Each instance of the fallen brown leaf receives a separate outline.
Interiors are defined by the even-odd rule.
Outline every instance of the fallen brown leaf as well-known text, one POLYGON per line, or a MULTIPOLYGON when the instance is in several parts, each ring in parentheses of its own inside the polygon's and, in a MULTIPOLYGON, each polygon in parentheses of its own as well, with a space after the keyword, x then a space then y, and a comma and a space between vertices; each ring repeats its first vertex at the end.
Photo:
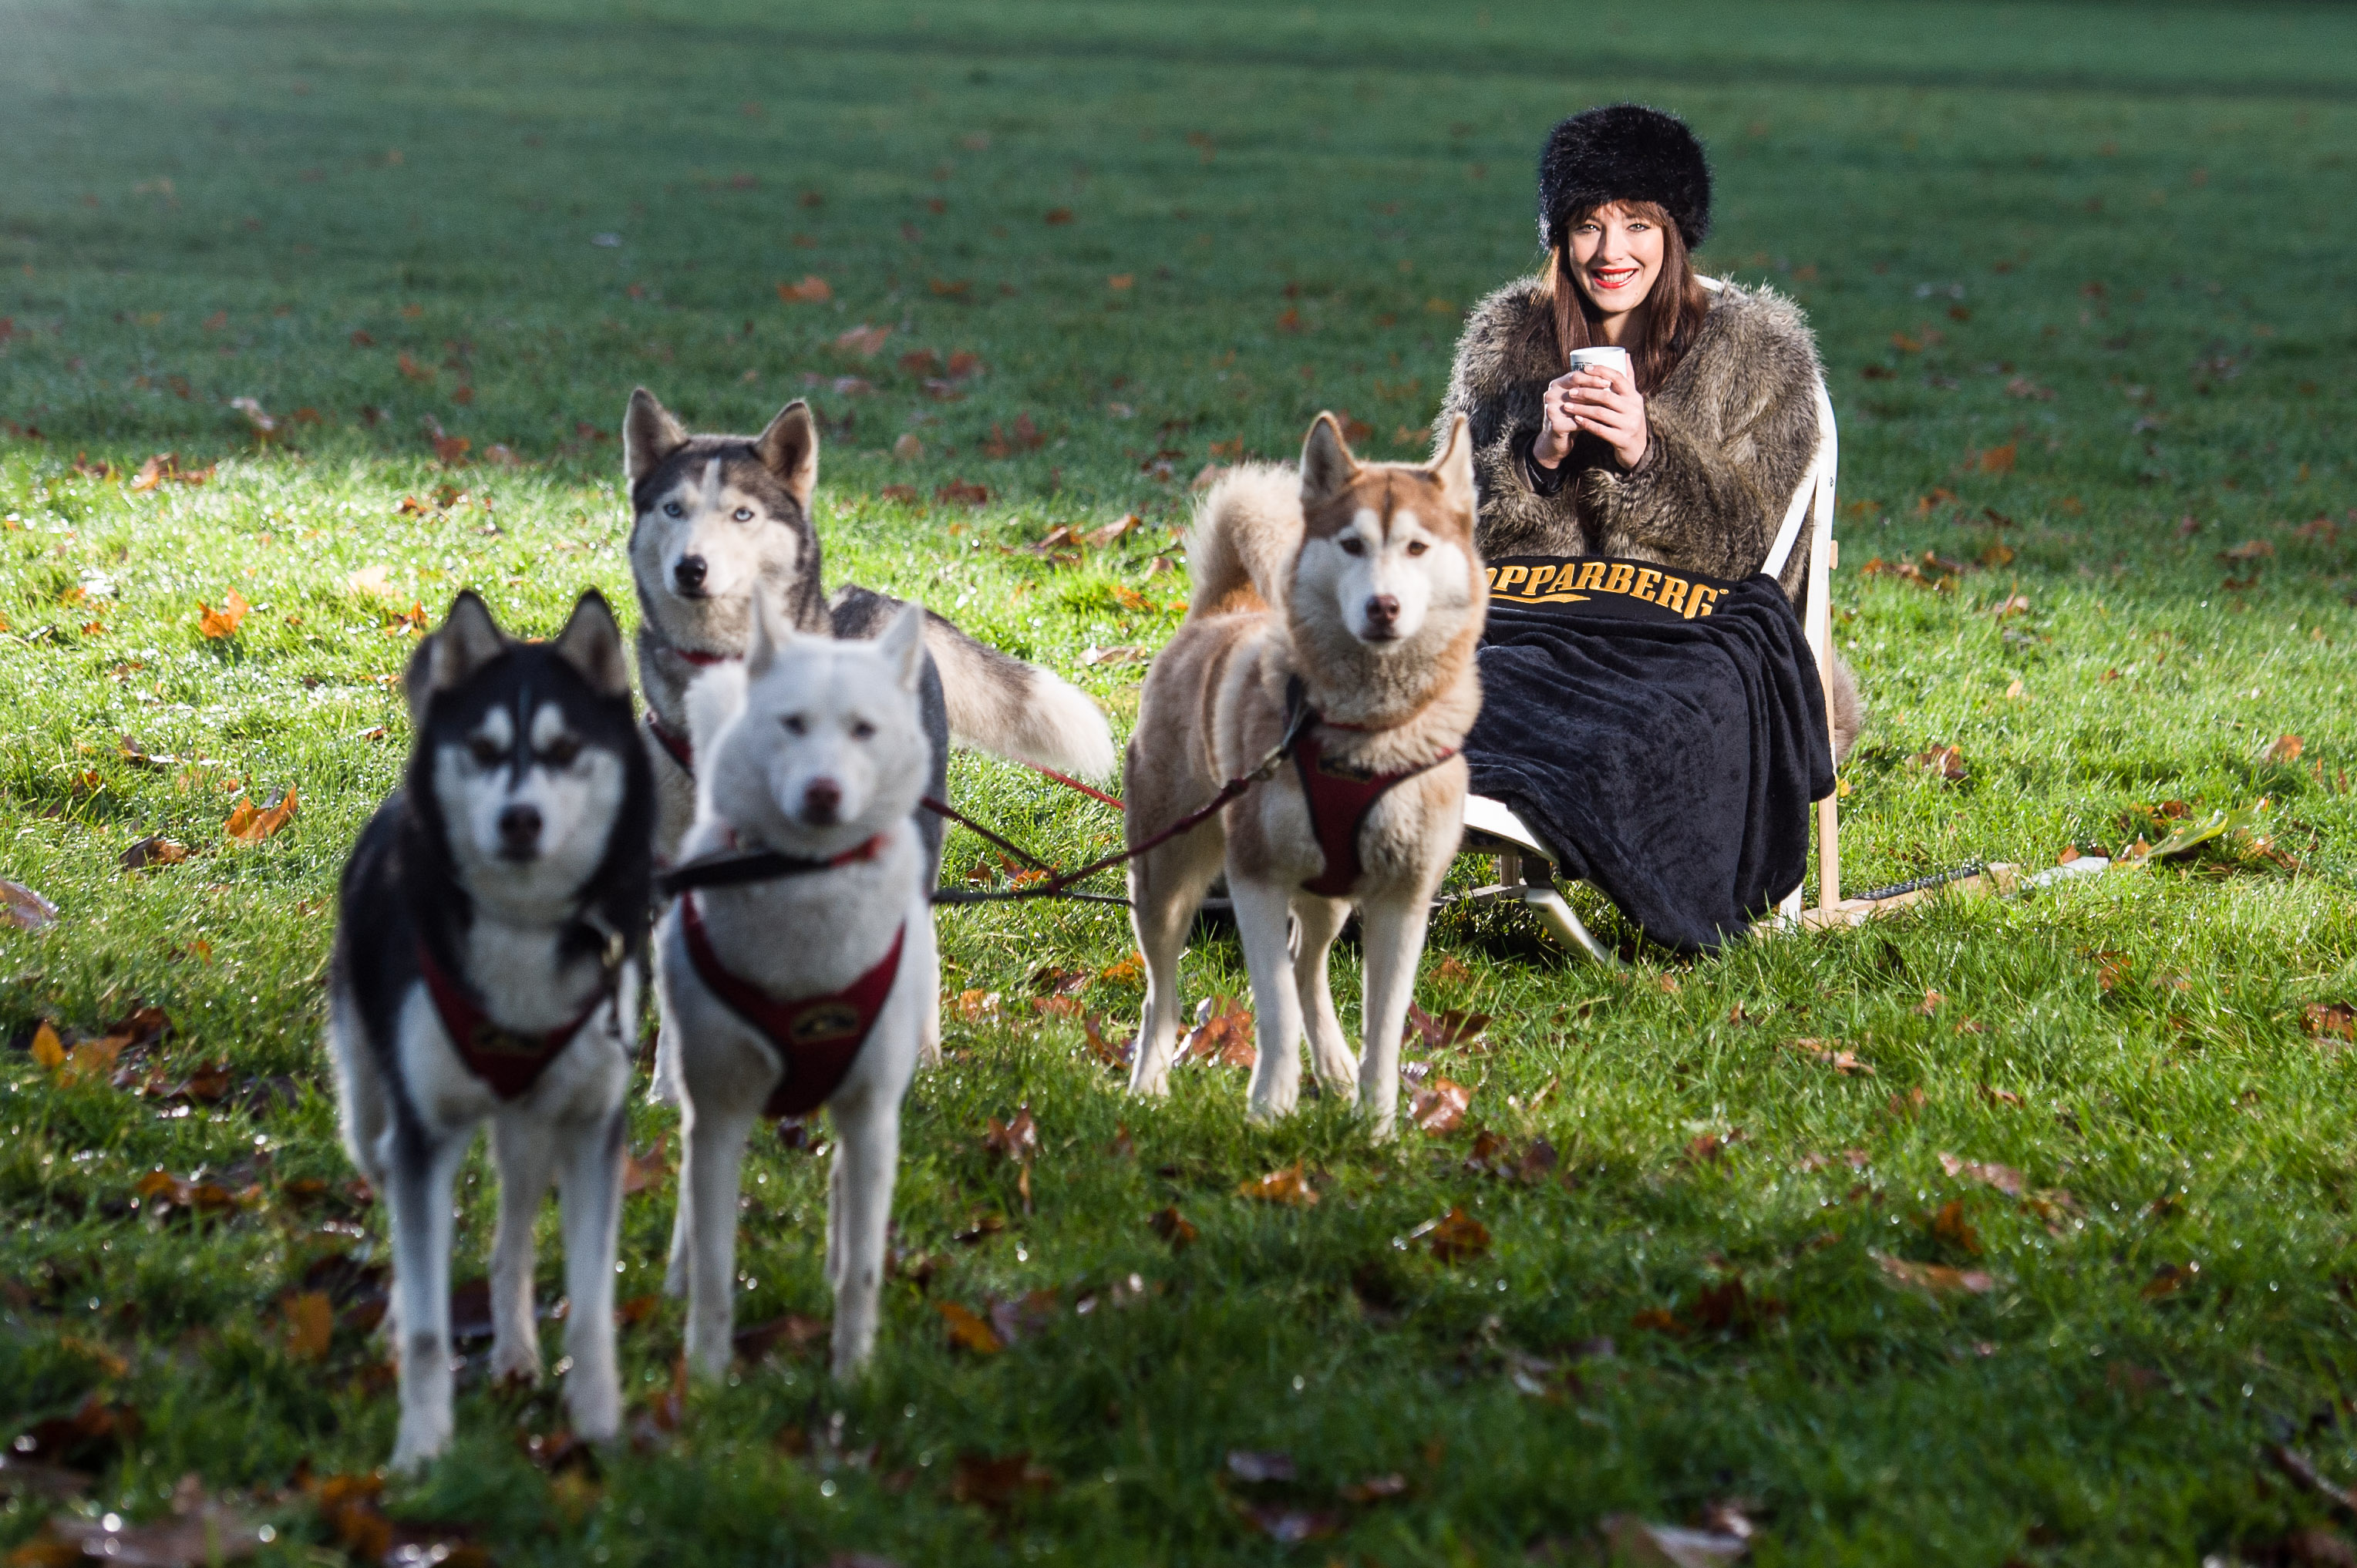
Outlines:
POLYGON ((298 803, 297 790, 290 786, 279 798, 258 807, 250 796, 240 801, 224 825, 224 833, 234 842, 248 845, 256 844, 284 829, 296 813, 298 803))
POLYGON ((1199 1233, 1197 1228, 1182 1215, 1174 1205, 1156 1212, 1149 1219, 1149 1224, 1156 1233, 1176 1251, 1183 1251, 1197 1240, 1199 1233))
POLYGON ((942 1301, 932 1305, 945 1322, 952 1345, 980 1355, 996 1354, 1005 1348, 1005 1344, 988 1323, 963 1305, 955 1302, 942 1301))
POLYGON ((625 1197, 661 1187, 671 1179, 672 1166, 667 1155, 668 1133, 664 1133, 643 1155, 633 1153, 627 1155, 621 1189, 625 1197))
POLYGON ((1300 1208, 1314 1206, 1320 1198, 1308 1182, 1303 1165, 1297 1164, 1274 1171, 1256 1180, 1247 1180, 1237 1187, 1238 1195, 1247 1198, 1300 1208))
POLYGON ((2309 1036, 2319 1038, 2335 1038, 2344 1041, 2357 1041, 2357 1009, 2346 1003, 2310 1004, 2303 1008, 2302 1026, 2309 1036))
POLYGON ((1969 777, 1960 749, 1952 746, 1936 746, 1921 753, 1916 754, 1909 760, 1915 766, 1947 782, 1962 782, 1969 777))
POLYGON ((1832 1068, 1840 1075, 1876 1076, 1876 1069, 1835 1041, 1814 1038, 1800 1038, 1790 1042, 1792 1047, 1832 1068))
POLYGON ((1083 1014, 1082 1018, 1084 1047, 1093 1058, 1105 1066, 1122 1069, 1129 1066, 1134 1055, 1134 1038, 1125 1035, 1116 1036, 1109 1032, 1110 1021, 1100 1015, 1083 1014))
POLYGON ((232 588, 227 595, 223 606, 216 609, 199 601, 199 630, 208 639, 225 639, 234 635, 251 608, 239 592, 232 588))
POLYGON ((1034 1463, 1028 1451, 996 1457, 970 1452, 960 1455, 953 1469, 950 1496, 957 1502, 974 1504, 995 1512, 1006 1510, 1028 1498, 1041 1497, 1055 1490, 1059 1483, 1052 1472, 1034 1463))
POLYGON ((1983 1250, 1977 1232, 1965 1215, 1963 1199, 1952 1199, 1938 1209, 1928 1221, 1927 1230, 1935 1240, 1966 1253, 1976 1255, 1983 1250))
POLYGON ((185 844, 160 835, 149 835, 133 843, 118 858, 118 863, 124 871, 135 871, 153 865, 178 865, 188 859, 188 850, 185 844))
POLYGON ((1943 1152, 1937 1156, 1945 1173, 1951 1176, 1963 1176, 1986 1184, 2011 1197, 2019 1197, 2027 1185, 2021 1172, 1999 1164, 1967 1161, 1943 1152))
POLYGON ((14 881, 0 879, 0 924, 25 930, 39 930, 56 923, 59 918, 58 907, 34 890, 14 881))
POLYGON ((832 1325, 828 1320, 790 1314, 735 1332, 732 1344, 736 1358, 749 1362, 759 1361, 781 1344, 796 1352, 812 1344, 825 1342, 832 1333, 832 1325))
POLYGON ((2265 754, 2264 760, 2270 763, 2287 763, 2297 760, 2302 754, 2304 747, 2302 737, 2295 734, 2287 734, 2282 736, 2270 746, 2265 754))
POLYGON ((1489 1251, 1492 1240, 1487 1227, 1469 1214, 1462 1206, 1456 1206, 1437 1220, 1428 1222, 1411 1234, 1411 1239, 1425 1239, 1435 1260, 1452 1262, 1480 1256, 1489 1251))
POLYGON ((1638 1568, 1710 1568, 1738 1561, 1749 1550, 1746 1538, 1714 1530, 1700 1530, 1644 1521, 1629 1515, 1612 1515, 1602 1521, 1602 1531, 1617 1561, 1638 1568))
POLYGON ((1411 1102, 1409 1120, 1427 1134, 1444 1134, 1457 1130, 1462 1123, 1469 1107, 1472 1090, 1444 1077, 1436 1076, 1416 1090, 1411 1102))
POLYGON ((1872 1255, 1878 1268, 1889 1281, 1906 1287, 1921 1289, 1935 1295, 1963 1292, 1975 1294, 1986 1294, 1995 1288, 1995 1277, 1984 1271, 1958 1269, 1945 1265, 1918 1262, 1877 1252, 1872 1255))
POLYGON ((315 1291, 294 1294, 281 1304, 280 1312, 287 1353, 297 1360, 315 1361, 326 1359, 335 1323, 334 1306, 326 1294, 315 1291))
POLYGON ((814 274, 809 274, 795 284, 779 283, 777 292, 781 301, 788 303, 823 303, 832 299, 833 292, 825 280, 814 274))
POLYGON ((1254 1014, 1242 999, 1222 994, 1205 998, 1197 1007, 1194 1028, 1182 1039, 1174 1060, 1249 1068, 1256 1063, 1254 1014))

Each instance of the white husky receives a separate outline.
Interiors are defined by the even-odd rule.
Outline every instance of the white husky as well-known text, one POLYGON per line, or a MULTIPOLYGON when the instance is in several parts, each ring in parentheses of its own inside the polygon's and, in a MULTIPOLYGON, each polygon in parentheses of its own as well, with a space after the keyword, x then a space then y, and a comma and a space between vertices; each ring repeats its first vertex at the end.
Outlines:
POLYGON ((830 1185, 826 1270, 836 1298, 832 1356, 838 1377, 855 1373, 871 1353, 899 1143, 899 1110, 921 1051, 938 1043, 938 962, 924 850, 911 817, 931 762, 918 695, 925 663, 922 613, 904 607, 876 641, 839 641, 782 630, 757 595, 745 663, 715 666, 688 690, 689 722, 699 759, 695 818, 681 850, 688 884, 657 929, 659 993, 670 1090, 683 1103, 685 1146, 668 1287, 689 1297, 686 1359, 702 1375, 721 1376, 730 1359, 739 1172, 747 1138, 759 1118, 831 1107, 837 1142, 830 1185), (753 873, 700 879, 699 867, 753 873))

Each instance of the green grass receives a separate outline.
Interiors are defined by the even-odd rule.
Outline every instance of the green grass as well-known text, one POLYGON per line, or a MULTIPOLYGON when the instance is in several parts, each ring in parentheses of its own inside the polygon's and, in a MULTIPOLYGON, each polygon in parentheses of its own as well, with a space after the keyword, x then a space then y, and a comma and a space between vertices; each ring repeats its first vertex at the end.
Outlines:
MULTIPOLYGON (((1418 447, 1465 305, 1532 263, 1532 155, 1556 114, 1617 95, 1683 110, 1712 144, 1722 196, 1706 266, 1802 298, 1829 362, 1844 452, 1839 631, 1874 709, 1843 803, 1851 890, 1981 858, 2050 865, 2065 844, 2120 846, 2169 799, 2203 810, 2267 798, 2282 865, 2234 849, 2153 873, 1609 973, 1566 962, 1503 918, 1440 923, 1419 1000, 1493 1014, 1486 1051, 1437 1060, 1475 1092, 1466 1130, 1377 1149, 1329 1101, 1273 1130, 1243 1127, 1237 1071, 1182 1068, 1169 1103, 1140 1106, 1031 995, 1041 965, 1092 973, 1083 1005, 1129 1025, 1118 912, 1078 907, 945 912, 949 991, 1000 993, 1000 1018, 949 1014, 952 1064, 920 1079, 909 1109, 895 1245, 937 1266, 891 1285, 875 1371, 847 1390, 789 1348, 689 1400, 685 1423, 551 1482, 518 1442, 562 1424, 554 1402, 466 1384, 455 1455, 387 1509, 467 1527, 502 1563, 816 1563, 855 1548, 908 1562, 1487 1563, 1591 1556, 1607 1514, 1684 1522, 1727 1498, 1751 1505, 1760 1563, 2168 1563, 2268 1551, 2329 1513, 2264 1462, 2280 1441, 2352 1477, 2350 1051, 2303 1031, 2303 1007, 2357 999, 2357 737, 2350 724, 2357 21, 2325 6, 1674 5, 1578 31, 1564 7, 1253 9, 1157 6, 91 4, 0 6, 0 870, 61 908, 46 932, 0 931, 0 1025, 90 1036, 140 998, 171 1014, 161 1082, 226 1058, 237 1092, 193 1110, 0 1055, 0 1417, 10 1434, 100 1396, 141 1412, 81 1507, 154 1516, 184 1473, 274 1522, 273 1562, 339 1560, 296 1477, 381 1463, 395 1418, 373 1339, 340 1329, 321 1361, 292 1355, 278 1305, 320 1259, 382 1257, 382 1217, 304 1196, 346 1179, 317 1038, 335 869, 404 755, 399 612, 474 584, 509 625, 545 634, 585 584, 626 599, 615 422, 641 381, 701 425, 749 428, 817 377, 830 571, 922 599, 1133 714, 1136 665, 1082 666, 1082 650, 1167 638, 1182 578, 1151 571, 1206 460, 1291 451, 1318 407, 1349 409, 1380 456, 1418 447), (934 1307, 1059 1291, 1049 1323, 995 1357, 951 1349, 934 1307), (1026 1455, 1056 1483, 996 1510, 954 1497, 959 1456, 1026 1455), (156 1167, 254 1195, 194 1222, 126 1203, 156 1167), (1135 510, 1148 527, 1075 568, 1009 548, 1135 510), (1474 1129, 1559 1150, 1555 1175, 1526 1184, 1468 1169, 1474 1129), (1029 1206, 981 1133, 1028 1102, 1042 1133, 1029 1206), (1287 1548, 1232 1506, 1254 1498, 1335 1512, 1341 1534, 1287 1548), (1876 1256, 1986 1270, 1992 1290, 1935 1298, 1889 1281, 1876 1256), (1409 1233, 1458 1205, 1491 1231, 1485 1256, 1444 1263, 1409 1233), (225 839, 233 805, 296 789, 294 825, 254 848, 225 839), (1302 1161, 1323 1199, 1306 1210, 1247 1202, 1237 1184, 1302 1161), (1938 593, 1864 566, 1930 551, 1974 565, 1938 593), (1222 1478, 1231 1448, 1290 1452, 1291 1487, 1222 1478), (1942 1154, 2018 1167, 2036 1204, 1944 1171, 1942 1154), (187 863, 126 874, 117 856, 151 832, 187 843, 187 863), (1734 1277, 1770 1309, 1715 1327, 1703 1295, 1734 1277), (903 353, 982 360, 941 402, 903 353), (205 640, 196 618, 234 589, 254 607, 233 639, 205 640), (164 451, 210 480, 135 491, 127 477, 164 451), (518 465, 436 463, 429 421, 518 465), (1836 1039, 1878 1073, 1843 1078, 1787 1045, 1836 1039), (1405 1497, 1345 1506, 1335 1487, 1396 1470, 1405 1497), (290 424, 264 448, 228 400, 245 395, 290 424), (1943 784, 1907 760, 1959 746, 1970 778, 1943 784), (1174 1204, 1200 1234, 1176 1254, 1147 1220, 1174 1204), (873 360, 830 347, 863 323, 893 329, 873 360), (785 304, 775 287, 811 274, 832 299, 785 304), (1028 415, 1041 444, 988 455, 1028 415)), ((765 1141, 748 1177, 739 1322, 823 1311, 821 1162, 765 1141)), ((1113 815, 985 758, 958 759, 961 800, 1068 863, 1117 834, 1113 815)), ((634 1407, 668 1387, 679 1314, 666 1304, 622 1337, 634 1407)), ((628 1204, 621 1296, 656 1290, 672 1191, 628 1204)), ((1189 995, 1243 989, 1233 943, 1211 938, 1188 961, 1189 995)), ((491 1211, 479 1167, 466 1188, 460 1274, 479 1273, 491 1211)), ((0 1502, 0 1545, 27 1541, 56 1504, 0 1502)), ((551 1210, 542 1292, 560 1293, 551 1210)))

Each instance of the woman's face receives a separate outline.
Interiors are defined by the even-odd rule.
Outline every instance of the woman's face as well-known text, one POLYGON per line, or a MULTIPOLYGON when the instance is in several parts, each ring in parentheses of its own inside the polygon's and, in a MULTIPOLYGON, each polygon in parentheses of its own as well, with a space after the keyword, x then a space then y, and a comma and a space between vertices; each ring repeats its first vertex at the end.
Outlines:
POLYGON ((1613 202, 1574 223, 1566 240, 1571 271, 1583 293, 1597 309, 1608 317, 1626 313, 1645 302, 1662 268, 1664 252, 1663 232, 1655 223, 1613 202))

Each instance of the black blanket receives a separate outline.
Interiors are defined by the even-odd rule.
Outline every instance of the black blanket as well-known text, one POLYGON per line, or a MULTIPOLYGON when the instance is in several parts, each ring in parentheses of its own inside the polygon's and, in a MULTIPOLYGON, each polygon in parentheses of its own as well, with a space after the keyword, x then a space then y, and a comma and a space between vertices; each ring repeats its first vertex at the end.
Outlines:
POLYGON ((1594 883, 1655 940, 1686 952, 1717 949, 1800 885, 1808 849, 1808 806, 1835 787, 1822 684, 1796 613, 1774 580, 1763 575, 1733 583, 1666 574, 1646 564, 1519 557, 1491 564, 1493 596, 1479 659, 1484 705, 1466 745, 1474 792, 1505 800, 1555 851, 1561 874, 1594 883))

